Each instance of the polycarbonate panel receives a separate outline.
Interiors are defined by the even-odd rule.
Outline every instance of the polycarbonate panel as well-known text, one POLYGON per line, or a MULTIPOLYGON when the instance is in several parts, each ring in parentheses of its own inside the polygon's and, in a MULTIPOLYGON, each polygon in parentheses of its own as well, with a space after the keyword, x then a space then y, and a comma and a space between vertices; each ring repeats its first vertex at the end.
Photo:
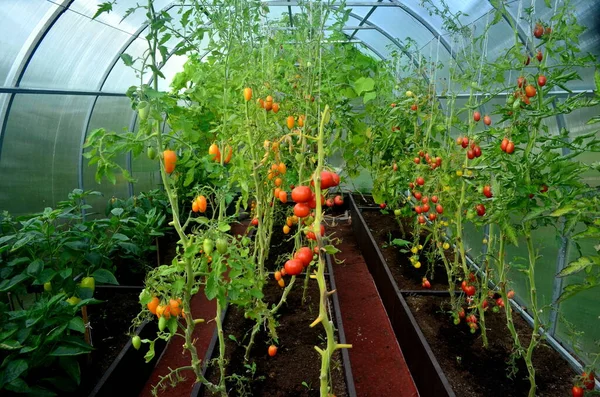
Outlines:
POLYGON ((376 30, 359 30, 355 36, 355 38, 363 41, 373 47, 377 51, 382 54, 383 57, 387 59, 390 57, 391 51, 396 50, 400 51, 397 46, 379 32, 376 30))
MULTIPOLYGON (((542 310, 541 315, 542 321, 547 321, 549 317, 552 300, 553 288, 556 271, 558 253, 560 240, 556 238, 556 229, 552 227, 540 227, 532 232, 534 248, 538 256, 535 263, 535 281, 536 285, 538 310, 542 310)), ((510 284, 514 289, 516 294, 529 310, 531 300, 529 295, 530 291, 530 286, 528 280, 528 275, 518 270, 518 266, 527 269, 529 264, 528 257, 528 252, 525 237, 519 238, 519 246, 508 245, 506 252, 507 252, 506 260, 511 268, 508 278, 510 284)))
MULTIPOLYGON (((121 59, 119 59, 111 71, 101 91, 110 92, 126 92, 131 85, 140 85, 140 79, 136 76, 137 72, 131 67, 125 65, 121 59)), ((124 53, 130 55, 135 59, 142 55, 147 48, 147 43, 141 39, 135 39, 125 51, 124 53)), ((133 66, 139 69, 141 61, 137 59, 133 66)), ((111 58, 115 56, 118 49, 116 49, 115 53, 111 54, 111 58)))
POLYGON ((389 34, 394 38, 406 43, 408 39, 414 40, 417 44, 417 48, 420 48, 432 39, 433 35, 426 27, 404 11, 398 7, 380 7, 369 17, 368 21, 376 25, 389 34))
MULTIPOLYGON (((287 6, 269 6, 269 11, 266 15, 266 21, 281 21, 287 17, 289 21, 289 11, 287 6)), ((292 13, 294 14, 299 11, 299 7, 292 7, 293 9, 292 13)))
MULTIPOLYGON (((600 139, 600 133, 598 129, 598 124, 586 124, 593 117, 597 117, 600 113, 600 106, 580 109, 568 114, 564 115, 565 121, 570 134, 570 139, 574 139, 579 136, 595 131, 596 131, 596 139, 600 139)), ((584 174, 583 181, 591 186, 596 187, 600 186, 600 178, 597 171, 590 171, 584 174)), ((586 152, 576 158, 577 160, 587 164, 591 164, 598 161, 599 159, 598 153, 590 152, 586 152)))
MULTIPOLYGON (((598 351, 597 343, 600 339, 600 329, 598 322, 600 314, 600 287, 596 287, 578 294, 560 303, 560 315, 558 326, 556 331, 559 338, 568 345, 573 345, 580 358, 589 364, 594 358, 585 353, 598 351), (577 337, 571 330, 583 333, 577 337)), ((599 242, 589 239, 579 241, 581 247, 582 255, 595 255, 596 253, 594 246, 599 242)), ((564 279, 564 286, 572 284, 581 283, 584 277, 583 273, 570 276, 564 279)), ((578 259, 580 255, 576 248, 572 244, 569 250, 567 263, 578 259)), ((576 231, 581 231, 581 228, 576 231)))
POLYGON ((92 97, 49 95, 17 95, 13 102, 4 138, 0 162, 0 208, 15 214, 24 214, 43 210, 46 206, 54 207, 58 201, 65 200, 69 192, 78 187, 78 163, 83 122, 92 101, 92 97))
POLYGON ((441 67, 436 68, 435 72, 431 72, 429 76, 430 81, 435 82, 436 90, 438 94, 440 94, 448 89, 450 81, 450 71, 449 67, 451 63, 450 54, 438 40, 435 38, 421 49, 421 53, 425 56, 428 61, 441 67))
MULTIPOLYGON (((467 15, 461 15, 460 19, 462 24, 465 25, 470 24, 492 9, 491 4, 486 0, 447 0, 445 1, 452 13, 456 14, 460 12, 467 15)), ((422 0, 401 0, 401 3, 407 7, 413 10, 413 12, 423 18, 426 22, 443 33, 446 31, 443 28, 443 21, 441 17, 430 11, 425 7, 421 6, 422 0)), ((397 28, 405 29, 400 23, 397 28)), ((439 0, 434 2, 439 5, 439 0)))
MULTIPOLYGON (((94 108, 87 133, 102 127, 108 131, 121 132, 128 131, 133 113, 131 109, 129 98, 109 97, 99 97, 94 108)), ((125 198, 129 197, 128 183, 119 172, 116 175, 117 184, 113 185, 110 181, 103 179, 99 185, 95 180, 95 173, 97 168, 95 164, 90 166, 87 165, 89 160, 84 158, 83 162, 84 189, 100 191, 104 197, 92 197, 87 203, 93 206, 93 211, 103 214, 108 199, 112 197, 125 198)), ((117 160, 120 166, 125 167, 126 163, 126 155, 121 155, 117 160)))
POLYGON ((65 12, 59 19, 44 39, 37 50, 28 67, 21 83, 22 87, 74 89, 84 90, 97 87, 100 79, 105 70, 109 67, 113 56, 131 35, 73 12, 65 12))
POLYGON ((47 14, 55 10, 58 7, 44 0, 4 0, 0 9, 0 53, 0 85, 10 85, 6 79, 12 66, 20 51, 24 50, 23 46, 26 44, 29 37, 35 29, 37 25, 44 22, 44 18, 47 14))
POLYGON ((187 56, 172 55, 166 63, 161 69, 161 71, 165 77, 165 79, 160 78, 158 86, 159 90, 167 91, 170 90, 170 85, 175 75, 183 70, 183 66, 187 60, 187 56))
MULTIPOLYGON (((131 34, 138 30, 141 25, 146 21, 146 9, 140 9, 123 19, 127 10, 131 8, 135 8, 136 4, 140 3, 139 0, 119 0, 113 6, 113 10, 108 13, 104 13, 97 17, 95 20, 127 32, 131 34)), ((100 0, 75 0, 73 4, 70 6, 70 10, 80 13, 90 18, 94 16, 98 9, 100 0)), ((173 0, 153 0, 155 11, 161 10, 166 6, 171 4, 173 0)), ((176 17, 175 13, 171 11, 172 15, 176 17)))

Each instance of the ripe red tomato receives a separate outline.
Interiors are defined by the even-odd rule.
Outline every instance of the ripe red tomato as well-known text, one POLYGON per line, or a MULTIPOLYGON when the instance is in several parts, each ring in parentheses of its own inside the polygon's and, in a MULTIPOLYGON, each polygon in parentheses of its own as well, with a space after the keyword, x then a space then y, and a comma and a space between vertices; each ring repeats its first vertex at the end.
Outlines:
POLYGON ((385 209, 387 207, 386 203, 380 203, 380 205, 379 205, 381 209, 385 209))
POLYGON ((325 202, 326 206, 331 208, 332 207, 334 206, 334 202, 333 198, 328 198, 325 202))
POLYGON ((420 150, 418 154, 420 157, 424 157, 425 154, 423 150, 422 150, 421 151, 420 150))
POLYGON ((415 157, 413 160, 415 164, 420 164, 420 157, 415 157))
POLYGON ((480 121, 481 117, 481 113, 479 111, 475 111, 473 115, 474 121, 476 122, 480 121))
POLYGON ((333 172, 331 172, 331 175, 333 179, 333 185, 330 187, 334 187, 339 185, 340 181, 340 177, 337 173, 333 172))
POLYGON ((297 203, 294 207, 294 215, 295 215, 300 218, 303 218, 308 216, 310 212, 310 210, 309 206, 305 203, 297 203))
POLYGON ((536 24, 533 33, 535 37, 539 39, 540 38, 543 36, 544 32, 544 28, 541 24, 537 23, 536 24))
POLYGON ((426 196, 424 196, 421 201, 423 204, 427 204, 429 202, 429 198, 426 196))
POLYGON ((334 182, 332 173, 328 171, 322 171, 321 174, 321 189, 327 189, 333 186, 334 186, 334 182))
POLYGON ((412 182, 410 182, 408 186, 409 186, 410 189, 413 189, 414 187, 414 183, 412 182))
POLYGON ((430 208, 429 204, 424 204, 422 207, 422 212, 425 213, 429 211, 430 209, 430 208))
POLYGON ((502 141, 500 147, 502 151, 506 152, 506 149, 509 142, 509 140, 505 137, 502 141))
POLYGON ((530 64, 531 59, 529 55, 528 54, 524 62, 525 67, 526 66, 530 64))
POLYGON ((482 204, 477 204, 476 209, 476 213, 477 211, 478 216, 484 216, 485 214, 485 206, 482 204))
POLYGON ((421 206, 415 206, 414 209, 417 214, 421 214, 423 211, 421 206))
POLYGON ((433 222, 434 221, 436 220, 437 216, 435 213, 430 213, 429 216, 429 220, 433 222))
POLYGON ((414 192, 413 194, 416 200, 421 200, 422 196, 423 195, 419 192, 414 192))
POLYGON ((467 155, 468 159, 473 159, 475 158, 475 154, 473 150, 469 149, 467 152, 467 155))
POLYGON ((251 222, 251 225, 254 226, 258 226, 259 222, 258 218, 253 218, 251 222))
POLYGON ((507 297, 509 299, 513 299, 515 295, 515 294, 514 290, 510 290, 509 292, 508 290, 507 297))
POLYGON ((443 212, 443 206, 439 204, 436 207, 436 212, 440 214, 444 213, 443 212))
POLYGON ((483 195, 488 198, 491 198, 493 196, 491 190, 491 186, 489 185, 485 185, 482 190, 483 195))
POLYGON ((474 152, 475 157, 479 158, 482 154, 481 148, 477 145, 478 146, 475 146, 473 150, 474 152))
POLYGON ((549 188, 548 187, 548 186, 544 184, 544 185, 541 186, 540 191, 542 193, 543 193, 547 192, 549 188))
POLYGON ((340 206, 344 204, 343 197, 341 195, 337 195, 334 199, 334 204, 338 206, 340 206))
POLYGON ((427 278, 423 278, 422 283, 422 287, 426 289, 430 289, 431 288, 431 284, 429 280, 427 278))
POLYGON ((276 354, 278 349, 277 346, 273 345, 270 345, 268 349, 268 355, 272 357, 274 357, 276 354))
POLYGON ((392 165, 393 171, 397 171, 398 170, 398 166, 397 163, 393 163, 393 167, 392 165))
POLYGON ((413 111, 416 111, 418 107, 416 106, 418 105, 414 104, 411 106, 411 110, 413 111))
POLYGON ((435 165, 438 167, 440 167, 442 163, 442 158, 440 157, 436 157, 435 161, 435 165))
POLYGON ((584 396, 584 392, 583 388, 582 388, 578 386, 573 386, 572 391, 572 396, 575 397, 582 397, 584 396))
POLYGON ((536 54, 536 57, 539 62, 542 62, 543 58, 543 54, 542 54, 541 50, 538 50, 536 54))
MULTIPOLYGON (((517 78, 517 84, 520 89, 526 82, 526 79, 522 76, 521 76, 517 78)), ((516 92, 519 93, 519 91, 516 92)))
POLYGON ((461 308, 459 312, 458 313, 459 318, 463 319, 467 316, 466 315, 464 308, 461 308))
POLYGON ((538 86, 542 87, 546 85, 547 81, 547 79, 544 75, 540 75, 538 78, 538 86))
POLYGON ((465 289, 465 294, 470 297, 471 296, 475 295, 476 291, 476 290, 475 286, 470 285, 472 286, 467 286, 465 289))
POLYGON ((418 221, 420 224, 424 224, 426 222, 426 218, 422 215, 419 215, 418 217, 418 221))
POLYGON ((305 266, 304 267, 304 262, 298 259, 293 259, 287 261, 284 266, 286 273, 292 276, 300 274, 305 266))
POLYGON ((595 386, 595 375, 593 371, 592 370, 589 374, 589 375, 585 372, 582 373, 582 378, 584 386, 589 390, 593 390, 595 386))
POLYGON ((416 183, 421 186, 423 186, 425 182, 424 178, 423 177, 419 177, 416 179, 416 183))
POLYGON ((484 116, 484 120, 483 120, 485 125, 490 126, 492 123, 491 117, 489 115, 485 115, 487 116, 484 116))
POLYGON ((496 303, 500 308, 501 306, 501 308, 505 306, 503 298, 500 297, 496 299, 496 303))
POLYGON ((304 267, 308 266, 312 260, 313 256, 313 253, 310 248, 306 247, 301 247, 294 255, 294 259, 300 260, 304 265, 304 267))
POLYGON ((431 197, 432 204, 433 203, 438 203, 439 199, 437 195, 436 197, 435 195, 431 197))
MULTIPOLYGON (((461 145, 463 148, 467 148, 469 144, 469 139, 468 137, 464 137, 463 136, 461 145)), ((485 123, 485 119, 484 117, 484 121, 485 123)))
POLYGON ((292 191, 292 199, 297 203, 305 203, 309 201, 311 199, 312 193, 311 189, 307 186, 296 186, 292 191))
POLYGON ((506 153, 511 154, 514 152, 515 146, 513 142, 511 141, 509 141, 506 147, 506 153))

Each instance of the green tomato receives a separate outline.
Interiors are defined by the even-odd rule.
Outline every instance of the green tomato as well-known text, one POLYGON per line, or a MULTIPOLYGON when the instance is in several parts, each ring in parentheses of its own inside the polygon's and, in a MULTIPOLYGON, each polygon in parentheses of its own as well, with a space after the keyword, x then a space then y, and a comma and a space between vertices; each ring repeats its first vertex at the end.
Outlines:
POLYGON ((394 213, 396 216, 400 216, 401 215, 401 211, 400 209, 396 209, 395 208, 394 213))
POLYGON ((147 149, 147 155, 150 160, 155 160, 157 155, 156 149, 152 146, 149 146, 147 149))
POLYGON ((203 242, 203 249, 207 256, 212 254, 214 248, 214 244, 212 240, 208 238, 205 238, 203 242))
POLYGON ((220 254, 224 254, 226 253, 228 249, 228 245, 227 240, 223 238, 220 238, 216 240, 216 246, 217 250, 220 254))
POLYGON ((150 107, 149 103, 145 101, 140 101, 137 107, 140 119, 143 120, 147 120, 150 111, 150 107))
POLYGON ((159 331, 163 332, 166 329, 167 325, 167 319, 163 316, 162 315, 159 319, 158 324, 159 331))
POLYGON ((301 163, 303 163, 304 159, 304 158, 303 154, 299 153, 298 152, 295 156, 295 158, 296 162, 301 163))
POLYGON ((95 279, 92 277, 84 277, 81 282, 80 285, 82 288, 87 288, 92 290, 92 293, 95 289, 95 279))
POLYGON ((139 350, 141 346, 141 338, 137 335, 132 338, 132 346, 137 350, 139 350))
POLYGON ((48 282, 44 283, 44 291, 49 292, 53 291, 52 290, 52 284, 49 280, 48 282))
POLYGON ((66 301, 70 304, 74 306, 81 302, 81 299, 79 297, 73 296, 69 298, 66 301))

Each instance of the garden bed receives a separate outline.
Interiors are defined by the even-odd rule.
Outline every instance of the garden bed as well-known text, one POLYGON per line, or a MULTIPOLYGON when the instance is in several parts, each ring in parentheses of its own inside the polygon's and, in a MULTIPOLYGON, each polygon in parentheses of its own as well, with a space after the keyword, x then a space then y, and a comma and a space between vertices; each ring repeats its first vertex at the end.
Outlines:
MULTIPOLYGON (((378 248, 388 241, 376 240, 395 232, 389 216, 370 211, 360 211, 353 200, 352 204, 353 227, 379 291, 418 389, 422 395, 499 396, 527 396, 529 385, 523 360, 516 360, 518 371, 513 380, 507 377, 507 365, 512 349, 512 342, 503 313, 489 313, 486 317, 486 327, 490 344, 488 349, 483 348, 479 333, 471 334, 465 323, 455 326, 446 312, 447 297, 430 295, 429 291, 419 291, 409 279, 411 266, 408 258, 393 252, 397 247, 385 248, 386 255, 378 248), (395 261, 390 264, 387 259, 395 261), (415 291, 400 291, 410 289, 415 291)), ((575 373, 556 351, 542 343, 534 356, 539 394, 546 396, 563 396, 569 393, 575 373)), ((531 329, 520 316, 514 316, 519 335, 531 335, 531 329)), ((413 274, 420 289, 420 281, 425 272, 421 267, 422 274, 413 274)), ((448 284, 439 282, 440 290, 448 284)))

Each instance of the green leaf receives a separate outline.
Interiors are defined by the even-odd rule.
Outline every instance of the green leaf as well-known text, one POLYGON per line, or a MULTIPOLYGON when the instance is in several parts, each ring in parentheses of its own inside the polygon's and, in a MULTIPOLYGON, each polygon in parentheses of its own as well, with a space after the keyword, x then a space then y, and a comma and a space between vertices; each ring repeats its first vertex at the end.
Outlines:
POLYGON ((111 214, 117 217, 119 217, 124 213, 124 209, 122 208, 115 208, 111 210, 111 214))
POLYGON ((184 182, 184 186, 187 187, 193 183, 195 176, 195 168, 193 167, 186 172, 186 176, 184 182))
POLYGON ((4 292, 8 291, 14 287, 30 277, 26 274, 20 273, 15 276, 9 280, 3 280, 0 284, 0 292, 4 292))
POLYGON ((323 248, 327 254, 334 254, 336 253, 341 251, 334 246, 332 245, 327 245, 323 247, 323 248))
POLYGON ((18 341, 14 340, 8 340, 1 343, 0 344, 0 350, 14 350, 19 349, 23 347, 18 341))
POLYGON ((102 284, 107 284, 118 285, 118 282, 113 274, 109 271, 105 269, 97 269, 92 275, 97 283, 102 284))
POLYGON ((155 343, 152 339, 149 344, 149 348, 147 352, 144 357, 146 363, 148 363, 154 358, 155 354, 155 343))
POLYGON ((563 290, 563 291, 558 300, 559 302, 568 299, 581 292, 592 288, 597 286, 594 284, 573 284, 566 286, 563 290))
POLYGON ((218 230, 224 233, 229 231, 230 229, 231 231, 231 227, 228 223, 222 222, 218 224, 218 230))
POLYGON ((563 216, 564 215, 575 210, 574 206, 570 205, 567 205, 567 206, 560 208, 554 211, 550 214, 550 216, 557 217, 563 216))
POLYGON ((126 66, 132 66, 134 62, 132 56, 126 53, 122 53, 120 57, 123 61, 126 66))
POLYGON ((596 95, 600 95, 600 70, 596 69, 594 76, 594 78, 596 89, 596 95))
POLYGON ((518 240, 516 230, 514 227, 507 222, 502 223, 502 227, 505 233, 509 240, 513 245, 518 246, 518 240))
POLYGON ((109 13, 113 10, 112 5, 113 7, 114 2, 109 1, 104 3, 99 4, 98 9, 92 18, 92 19, 96 19, 99 16, 104 13, 109 13))
POLYGON ((369 92, 364 95, 363 100, 364 104, 366 104, 372 100, 374 100, 377 96, 376 92, 369 92))
POLYGON ((125 235, 121 233, 115 233, 112 237, 112 239, 120 241, 128 241, 131 239, 125 235))
POLYGON ((217 296, 218 292, 218 277, 215 272, 212 272, 208 278, 207 281, 205 288, 205 293, 208 300, 212 300, 217 296))
POLYGON ((372 91, 374 88, 375 81, 371 78, 366 78, 362 77, 360 78, 354 82, 354 88, 358 95, 361 95, 363 92, 372 91))
POLYGON ((69 321, 68 327, 69 329, 82 333, 86 332, 85 331, 85 326, 82 318, 80 317, 74 317, 69 321))
MULTIPOLYGON (((31 390, 27 384, 23 379, 19 378, 17 378, 12 381, 5 386, 6 389, 12 391, 16 393, 29 393, 31 390)), ((36 392, 35 397, 40 396, 36 392)))
POLYGON ((88 353, 92 350, 91 346, 74 345, 68 344, 70 345, 63 345, 59 346, 52 351, 49 355, 52 356, 72 356, 84 354, 88 353))
POLYGON ((19 359, 14 361, 10 361, 4 370, 4 374, 3 379, 5 383, 10 383, 16 379, 28 369, 28 365, 25 359, 19 359))
POLYGON ((557 274, 557 277, 563 277, 571 275, 579 272, 591 266, 600 265, 600 259, 596 258, 592 258, 585 256, 580 258, 570 263, 563 269, 557 274))
POLYGON ((76 358, 64 356, 59 358, 59 364, 61 367, 74 382, 79 386, 81 375, 80 367, 76 358))
POLYGON ((397 239, 392 240, 392 244, 400 247, 404 247, 412 245, 413 244, 409 241, 397 238, 397 239))

